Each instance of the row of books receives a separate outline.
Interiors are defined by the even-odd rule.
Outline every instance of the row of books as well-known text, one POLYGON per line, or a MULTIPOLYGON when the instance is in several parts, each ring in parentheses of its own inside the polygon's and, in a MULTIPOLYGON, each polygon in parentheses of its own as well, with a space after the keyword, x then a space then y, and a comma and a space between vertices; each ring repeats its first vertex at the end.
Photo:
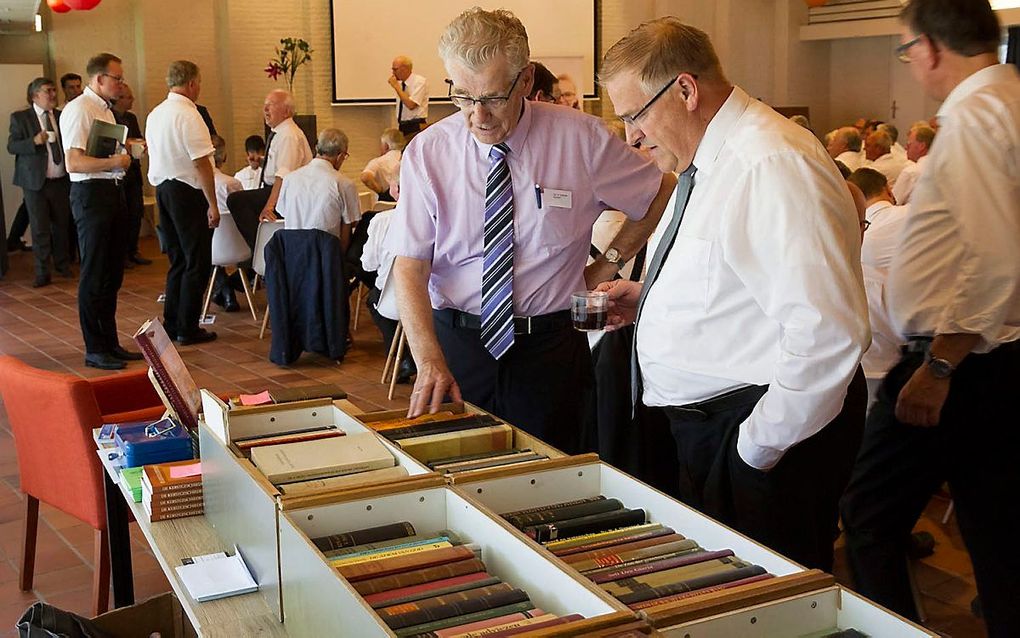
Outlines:
POLYGON ((555 555, 632 609, 638 610, 715 591, 771 578, 764 568, 740 559, 731 549, 709 550, 667 526, 649 522, 643 509, 627 509, 619 499, 598 496, 500 514, 509 523, 543 545, 555 555))
POLYGON ((185 460, 176 462, 157 464, 121 469, 120 480, 130 493, 134 502, 141 503, 151 522, 200 515, 204 512, 200 462, 195 460, 185 460))
POLYGON ((452 530, 418 532, 409 521, 311 539, 333 567, 342 575, 388 627, 401 637, 464 638, 507 636, 579 620, 581 615, 556 616, 537 607, 525 591, 501 580, 487 571, 479 546, 466 542, 452 530))
POLYGON ((526 463, 547 459, 547 455, 541 454, 529 448, 514 448, 515 439, 513 427, 489 414, 461 413, 444 411, 412 418, 399 418, 370 422, 369 426, 410 455, 434 471, 446 474, 459 473, 526 463))

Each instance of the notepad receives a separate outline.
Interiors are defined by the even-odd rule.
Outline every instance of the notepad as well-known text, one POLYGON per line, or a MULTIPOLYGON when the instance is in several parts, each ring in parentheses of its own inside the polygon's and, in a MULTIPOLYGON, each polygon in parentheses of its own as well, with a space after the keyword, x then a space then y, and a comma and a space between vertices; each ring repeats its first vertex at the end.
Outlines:
POLYGON ((173 479, 181 479, 194 476, 201 475, 201 461, 186 465, 173 465, 169 467, 169 476, 173 479))
POLYGON ((233 555, 213 555, 194 557, 191 563, 175 567, 175 570, 191 597, 199 603, 257 591, 258 587, 244 562, 240 552, 235 544, 233 555))

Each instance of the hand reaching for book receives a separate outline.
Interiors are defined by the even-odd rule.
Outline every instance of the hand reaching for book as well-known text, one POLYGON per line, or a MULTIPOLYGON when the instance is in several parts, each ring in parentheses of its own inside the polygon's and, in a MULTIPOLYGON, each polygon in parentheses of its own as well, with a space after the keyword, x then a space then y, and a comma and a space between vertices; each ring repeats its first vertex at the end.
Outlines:
POLYGON ((411 418, 419 416, 425 412, 434 413, 438 412, 447 394, 453 402, 459 403, 463 401, 459 387, 445 362, 432 362, 426 361, 419 364, 414 389, 411 395, 407 417, 411 418))
POLYGON ((605 330, 611 331, 621 328, 634 322, 636 318, 638 305, 642 287, 641 283, 622 279, 600 283, 594 290, 608 293, 608 315, 605 330))

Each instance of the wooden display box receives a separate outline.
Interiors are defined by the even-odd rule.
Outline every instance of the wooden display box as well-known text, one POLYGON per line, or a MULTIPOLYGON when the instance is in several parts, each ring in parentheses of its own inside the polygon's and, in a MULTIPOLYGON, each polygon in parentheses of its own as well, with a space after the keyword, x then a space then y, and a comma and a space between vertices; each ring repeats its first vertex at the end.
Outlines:
POLYGON ((446 486, 425 489, 402 488, 390 494, 365 496, 351 491, 345 501, 282 512, 280 531, 282 563, 284 567, 283 596, 285 626, 291 636, 391 636, 395 635, 344 578, 331 566, 322 552, 311 542, 311 538, 409 520, 417 531, 454 530, 466 542, 478 544, 482 549, 481 558, 489 573, 514 586, 525 590, 534 604, 545 611, 559 615, 582 614, 586 619, 527 634, 546 636, 590 636, 600 630, 639 621, 637 615, 586 580, 548 559, 546 555, 521 540, 511 527, 446 486))
MULTIPOLYGON (((300 496, 284 495, 232 443, 235 439, 272 434, 305 426, 334 424, 348 434, 372 431, 338 408, 329 398, 230 410, 219 398, 206 390, 202 390, 204 419, 199 425, 199 436, 202 455, 202 477, 205 515, 226 548, 237 543, 243 552, 247 564, 266 599, 282 620, 282 604, 280 597, 279 510, 330 502, 343 494, 345 490, 328 490, 300 496)), ((443 484, 443 479, 382 438, 384 444, 408 472, 408 477, 353 488, 362 493, 381 493, 403 484, 422 487, 443 484)))
MULTIPOLYGON (((521 467, 494 478, 460 481, 455 488, 472 501, 487 509, 497 516, 501 513, 602 495, 618 499, 627 507, 644 509, 649 522, 662 523, 710 550, 726 548, 733 550, 736 556, 761 566, 777 577, 649 608, 678 615, 691 614, 693 619, 720 612, 722 601, 728 601, 731 609, 832 586, 834 578, 818 570, 809 570, 607 464, 581 461, 573 465, 549 469, 521 467), (711 611, 702 611, 708 605, 711 611)), ((521 538, 569 571, 573 569, 518 530, 521 538)))
MULTIPOLYGON (((488 414, 503 423, 507 423, 513 430, 513 447, 520 449, 528 448, 550 458, 516 466, 514 465, 447 474, 444 475, 449 483, 454 484, 467 480, 480 480, 504 475, 507 471, 519 467, 526 467, 535 470, 542 468, 551 468, 574 463, 579 459, 583 462, 593 462, 598 460, 597 454, 586 454, 572 457, 528 433, 472 404, 466 403, 445 403, 440 407, 440 411, 449 411, 455 414, 467 413, 480 414, 488 414)), ((346 404, 338 406, 341 410, 354 410, 349 412, 350 416, 368 427, 374 422, 398 418, 406 416, 406 409, 370 412, 362 412, 347 401, 346 404)), ((426 465, 419 463, 425 471, 431 471, 426 465)))
POLYGON ((672 638, 730 638, 734 636, 753 638, 787 638, 831 630, 853 628, 869 636, 885 638, 934 638, 938 635, 908 621, 851 591, 839 586, 830 587, 758 604, 733 611, 725 611, 695 620, 688 620, 666 609, 650 609, 645 616, 658 628, 662 635, 672 638))

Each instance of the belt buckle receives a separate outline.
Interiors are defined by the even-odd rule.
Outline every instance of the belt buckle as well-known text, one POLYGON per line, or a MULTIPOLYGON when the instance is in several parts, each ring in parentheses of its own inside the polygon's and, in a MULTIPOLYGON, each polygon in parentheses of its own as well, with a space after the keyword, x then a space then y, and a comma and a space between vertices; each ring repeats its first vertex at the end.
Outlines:
POLYGON ((528 317, 515 317, 515 334, 519 334, 530 335, 532 332, 532 319, 529 315, 528 317), (521 319, 526 320, 526 324, 524 329, 520 331, 517 331, 516 326, 516 319, 521 319))

